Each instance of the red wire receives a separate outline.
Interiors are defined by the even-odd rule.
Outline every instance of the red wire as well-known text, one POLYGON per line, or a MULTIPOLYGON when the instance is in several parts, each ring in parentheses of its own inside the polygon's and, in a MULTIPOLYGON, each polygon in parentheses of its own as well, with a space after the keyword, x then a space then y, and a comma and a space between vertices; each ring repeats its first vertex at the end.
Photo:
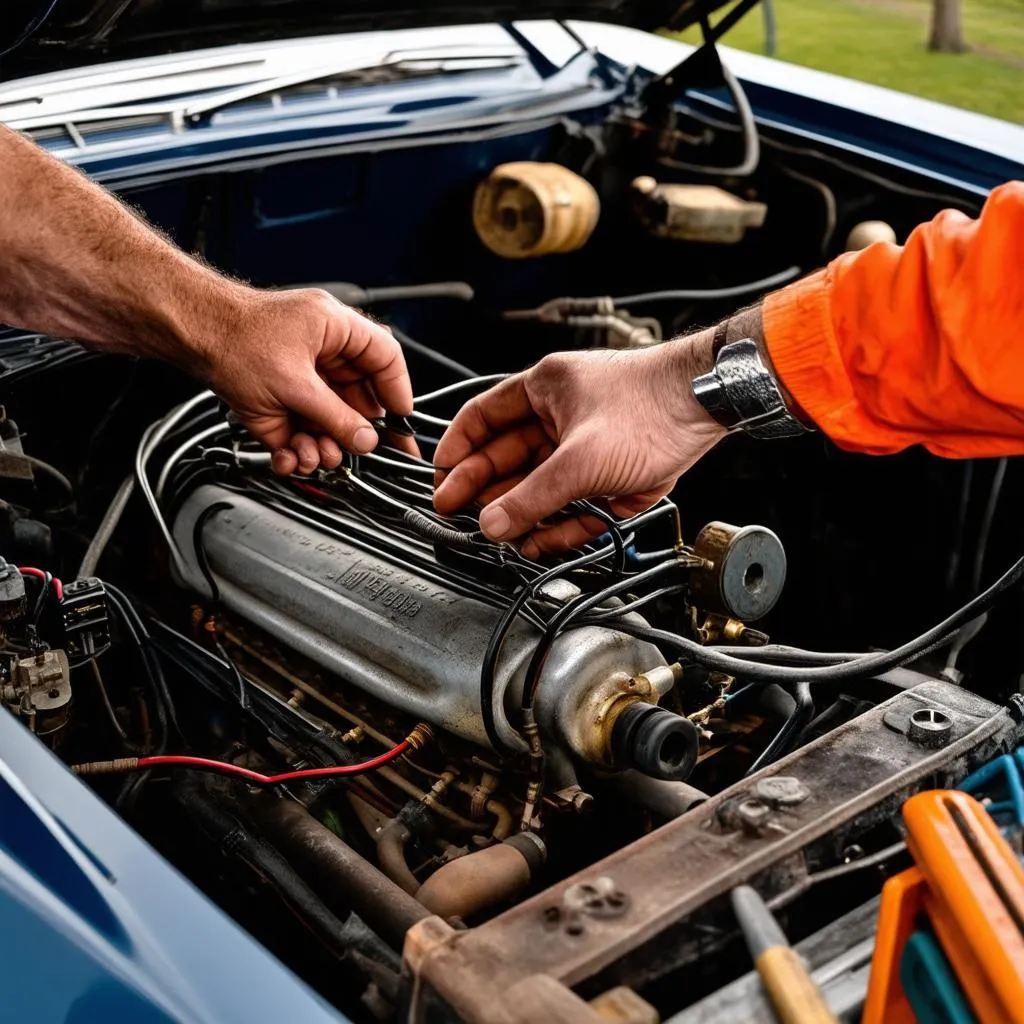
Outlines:
MULTIPOLYGON (((34 567, 19 567, 18 570, 22 575, 29 575, 40 578, 45 582, 47 575, 45 571, 34 567)), ((52 583, 58 602, 63 602, 64 598, 62 581, 58 578, 54 576, 52 579, 52 583)))
POLYGON ((244 778, 248 781, 263 785, 272 785, 301 779, 358 774, 374 769, 395 759, 410 749, 409 741, 403 741, 392 749, 370 760, 355 765, 342 765, 293 771, 268 776, 234 764, 205 758, 180 755, 156 755, 138 758, 136 767, 140 769, 169 765, 213 771, 244 778))
POLYGON ((297 488, 320 498, 331 498, 332 496, 327 492, 310 484, 295 480, 291 481, 297 488))

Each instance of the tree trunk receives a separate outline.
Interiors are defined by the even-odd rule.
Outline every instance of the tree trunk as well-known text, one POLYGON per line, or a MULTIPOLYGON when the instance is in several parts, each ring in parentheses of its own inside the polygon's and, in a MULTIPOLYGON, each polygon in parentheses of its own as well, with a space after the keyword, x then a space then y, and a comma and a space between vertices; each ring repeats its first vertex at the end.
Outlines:
POLYGON ((961 53, 967 49, 963 36, 961 17, 961 0, 933 0, 931 29, 928 47, 932 51, 948 53, 961 53))

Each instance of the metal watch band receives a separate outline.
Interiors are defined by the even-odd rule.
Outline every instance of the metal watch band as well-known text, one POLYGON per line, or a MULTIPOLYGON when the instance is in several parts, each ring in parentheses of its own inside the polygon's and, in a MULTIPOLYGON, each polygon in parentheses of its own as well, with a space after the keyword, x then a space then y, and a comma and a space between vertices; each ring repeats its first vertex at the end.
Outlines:
POLYGON ((806 432, 807 428, 794 417, 786 406, 777 382, 762 358, 758 346, 753 340, 745 338, 722 345, 717 354, 714 369, 692 380, 693 394, 701 406, 720 423, 731 431, 742 431, 757 438, 775 438, 797 436, 806 432))

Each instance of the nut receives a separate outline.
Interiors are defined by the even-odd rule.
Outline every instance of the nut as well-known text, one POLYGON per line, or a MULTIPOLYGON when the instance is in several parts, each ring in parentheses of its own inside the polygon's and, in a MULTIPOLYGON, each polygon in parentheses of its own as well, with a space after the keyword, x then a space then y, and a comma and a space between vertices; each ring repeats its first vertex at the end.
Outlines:
POLYGON ((953 734, 953 720, 947 713, 937 708, 924 707, 916 710, 910 715, 907 736, 912 742, 925 747, 940 748, 948 744, 953 734))
POLYGON ((754 790, 757 797, 769 804, 776 807, 794 806, 806 800, 810 795, 808 788, 798 779, 786 776, 777 776, 758 780, 754 790))

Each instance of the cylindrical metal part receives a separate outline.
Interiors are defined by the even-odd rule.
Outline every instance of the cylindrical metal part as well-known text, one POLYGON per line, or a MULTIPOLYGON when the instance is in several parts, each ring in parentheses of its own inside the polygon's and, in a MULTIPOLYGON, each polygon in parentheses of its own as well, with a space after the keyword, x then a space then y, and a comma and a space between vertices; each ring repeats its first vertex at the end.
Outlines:
POLYGON ((443 918, 468 918, 481 911, 504 902, 520 894, 529 886, 533 873, 545 860, 545 851, 542 841, 534 833, 520 833, 504 842, 453 860, 436 871, 418 890, 417 899, 431 912, 443 918))
POLYGON ((328 906, 338 914, 352 910, 395 949, 401 950, 407 930, 431 914, 426 908, 353 850, 298 803, 288 800, 278 800, 271 803, 254 801, 252 811, 267 839, 293 863, 328 906))
POLYGON ((636 770, 629 769, 611 774, 602 780, 604 788, 608 790, 617 798, 639 805, 659 817, 670 820, 680 816, 708 799, 708 794, 682 781, 673 781, 654 778, 636 770))
POLYGON ((699 533, 694 544, 694 553, 705 560, 706 566, 691 573, 692 598, 705 610, 724 614, 744 622, 757 620, 769 612, 781 595, 786 575, 786 556, 781 542, 774 532, 762 526, 737 527, 717 521, 706 525, 699 533))
MULTIPOLYGON (((501 611, 387 559, 373 555, 246 496, 205 484, 185 499, 172 527, 182 555, 184 582, 202 593, 207 589, 194 552, 193 527, 204 511, 219 502, 231 505, 208 516, 203 525, 203 548, 225 606, 338 677, 367 691, 385 703, 481 745, 487 745, 480 704, 480 665, 501 611)), ((554 642, 540 678, 535 707, 537 722, 545 737, 590 763, 605 763, 611 748, 603 709, 629 691, 629 680, 666 662, 657 648, 604 627, 594 626, 567 631, 554 642)), ((527 749, 507 719, 506 702, 515 703, 540 631, 520 619, 509 629, 495 675, 493 712, 497 731, 513 749, 527 749)))
POLYGON ((596 191, 586 180, 559 164, 524 161, 500 165, 476 188, 473 207, 474 226, 482 242, 497 255, 507 258, 522 258, 569 252, 579 248, 588 240, 598 222, 600 202, 596 191))

